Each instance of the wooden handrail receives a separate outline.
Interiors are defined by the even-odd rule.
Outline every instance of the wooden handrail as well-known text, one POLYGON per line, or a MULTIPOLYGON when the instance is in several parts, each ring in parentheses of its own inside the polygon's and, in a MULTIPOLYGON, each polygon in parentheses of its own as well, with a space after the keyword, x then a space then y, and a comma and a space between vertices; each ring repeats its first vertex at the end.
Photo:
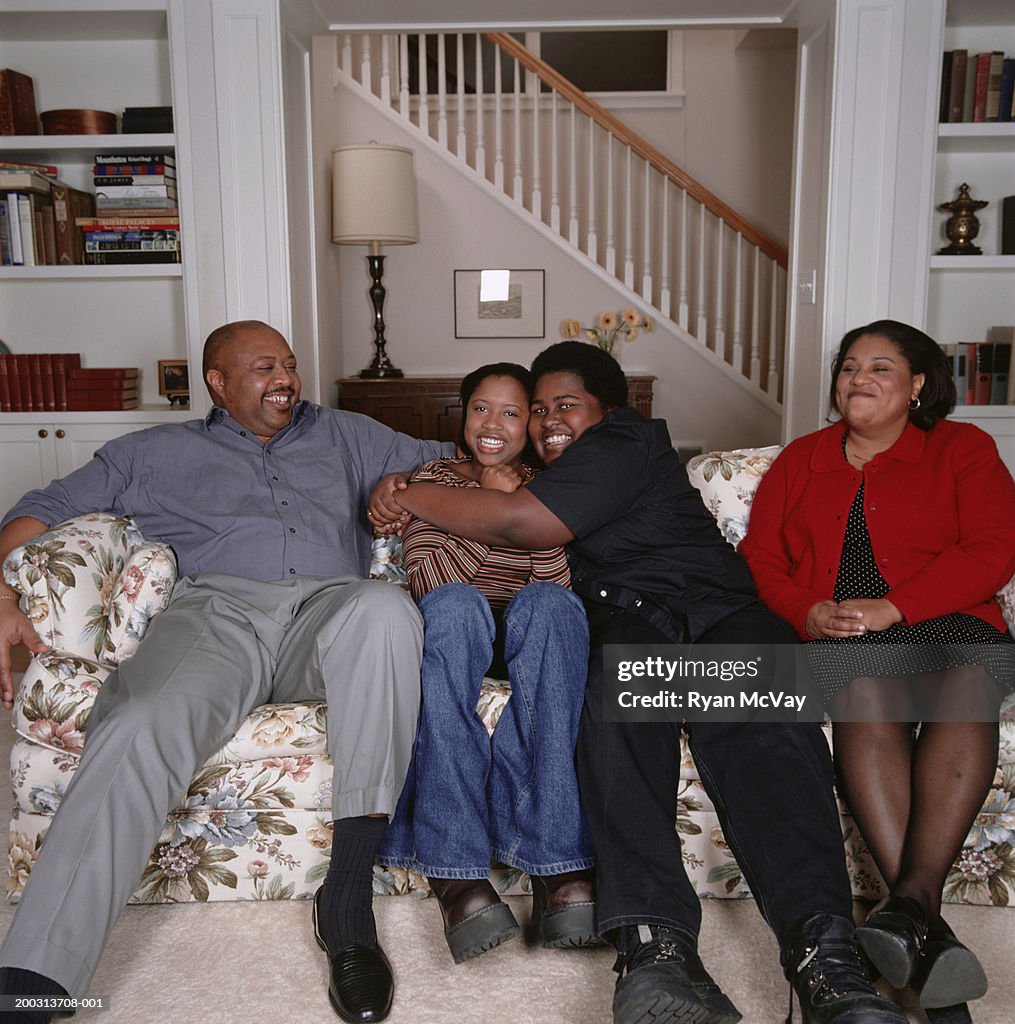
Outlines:
POLYGON ((680 188, 684 190, 737 232, 785 269, 788 261, 786 249, 765 235, 739 214, 597 103, 552 67, 533 54, 522 44, 506 33, 483 33, 485 37, 512 57, 631 149, 680 188))

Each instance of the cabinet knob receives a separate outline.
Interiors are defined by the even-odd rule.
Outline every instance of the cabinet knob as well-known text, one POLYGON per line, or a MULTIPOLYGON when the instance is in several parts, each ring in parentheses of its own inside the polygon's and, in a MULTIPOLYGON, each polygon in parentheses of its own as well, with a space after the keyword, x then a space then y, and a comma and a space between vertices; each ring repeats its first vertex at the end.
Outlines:
POLYGON ((57 429, 55 433, 56 438, 61 439, 65 438, 66 434, 63 429, 57 429))
POLYGON ((43 438, 48 437, 48 431, 45 429, 39 429, 38 433, 38 437, 43 438))

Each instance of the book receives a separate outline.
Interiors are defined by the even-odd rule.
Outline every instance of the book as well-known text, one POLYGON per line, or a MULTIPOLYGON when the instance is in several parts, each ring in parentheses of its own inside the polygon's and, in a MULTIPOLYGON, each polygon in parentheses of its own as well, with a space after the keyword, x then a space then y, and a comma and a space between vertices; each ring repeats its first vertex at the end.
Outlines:
POLYGON ((8 226, 11 243, 11 263, 17 266, 24 265, 23 247, 21 237, 19 206, 19 195, 15 192, 10 192, 5 195, 8 212, 8 226))
POLYGON ((969 342, 962 342, 961 347, 965 350, 966 360, 966 386, 962 404, 969 405, 975 404, 975 384, 977 360, 977 343, 969 342))
POLYGON ((114 212, 120 213, 143 210, 173 210, 177 208, 176 198, 156 197, 137 197, 133 198, 115 197, 108 198, 96 195, 96 213, 103 215, 108 215, 114 212))
POLYGON ((44 411, 56 411, 56 405, 52 355, 48 353, 42 353, 38 355, 40 368, 42 384, 43 407, 44 411))
POLYGON ((56 406, 57 411, 68 409, 68 395, 67 386, 69 373, 74 369, 79 368, 81 364, 81 358, 80 353, 56 353, 52 355, 53 375, 56 406))
POLYGON ((984 122, 986 118, 986 110, 987 96, 990 78, 991 53, 985 52, 976 55, 976 73, 973 112, 972 121, 977 122, 984 122))
MULTIPOLYGON (((1015 325, 997 325, 989 328, 987 335, 988 342, 998 345, 1010 345, 1015 351, 1015 325)), ((1003 404, 1015 404, 1015 375, 1011 371, 1011 367, 1009 363, 1006 397, 1003 404)))
POLYGON ((12 411, 11 403, 10 382, 8 372, 8 355, 4 353, 0 353, 0 412, 7 412, 12 411))
POLYGON ((1004 58, 1000 86, 998 117, 999 122, 1009 122, 1013 120, 1013 103, 1015 103, 1015 58, 1004 58))
POLYGON ((68 398, 66 409, 70 411, 120 411, 138 408, 140 402, 136 393, 130 397, 123 396, 107 397, 92 395, 79 398, 72 396, 68 398))
POLYGON ((84 242, 83 233, 77 225, 79 219, 94 213, 94 198, 92 194, 71 187, 62 182, 58 181, 53 184, 51 196, 53 202, 56 237, 56 251, 57 263, 63 265, 79 265, 83 262, 84 242))
POLYGON ((963 404, 965 395, 965 353, 962 344, 945 344, 941 346, 947 357, 952 367, 956 396, 956 404, 963 404))
POLYGON ((151 152, 120 154, 94 154, 93 159, 94 164, 134 163, 139 164, 157 163, 167 166, 175 167, 175 157, 173 153, 165 151, 151 152))
POLYGON ((962 117, 963 122, 972 122, 973 118, 974 105, 977 71, 975 56, 971 58, 967 58, 962 117))
POLYGON ((175 185, 176 179, 175 174, 171 175, 151 173, 146 174, 94 175, 93 180, 94 187, 106 189, 112 187, 175 185))
POLYGON ((34 170, 53 177, 58 175, 58 169, 55 165, 34 163, 21 161, 13 161, 0 159, 0 169, 19 170, 34 170))
POLYGON ((95 252, 85 252, 84 261, 86 265, 114 265, 180 263, 179 250, 107 250, 95 252))
POLYGON ((117 381, 135 379, 139 378, 139 367, 104 367, 86 368, 76 367, 69 371, 68 379, 73 382, 90 381, 117 381))
POLYGON ((16 189, 26 191, 33 191, 48 194, 51 188, 52 180, 38 171, 23 169, 0 168, 0 190, 16 189))
POLYGON ((93 164, 93 176, 119 176, 128 175, 133 176, 162 175, 169 174, 175 177, 175 168, 171 165, 153 162, 145 163, 137 163, 120 162, 114 163, 93 164))
POLYGON ((992 370, 993 366, 993 343, 978 343, 976 351, 974 398, 971 404, 986 405, 990 404, 992 370))
POLYGON ((13 265, 13 259, 11 247, 11 242, 8 205, 6 201, 0 201, 0 265, 13 265))
POLYGON ((994 405, 1003 405, 1007 403, 1009 379, 1012 351, 1012 342, 991 342, 993 349, 991 384, 989 404, 994 405))
POLYGON ((131 215, 107 215, 75 218, 77 226, 84 230, 121 230, 155 228, 179 230, 179 214, 174 210, 170 212, 146 214, 142 212, 131 215))
POLYGON ((949 119, 949 110, 950 88, 953 60, 953 51, 947 51, 943 52, 941 83, 939 98, 939 122, 946 123, 949 119))
POLYGON ((947 121, 952 122, 958 122, 962 120, 968 50, 964 49, 957 49, 952 52, 952 59, 950 73, 948 109, 947 121))
POLYGON ((94 382, 86 380, 69 380, 67 385, 68 391, 68 401, 80 401, 88 397, 97 397, 103 399, 120 397, 127 398, 136 397, 138 393, 138 383, 136 377, 134 380, 118 382, 94 382))
POLYGON ((990 56, 990 61, 988 71, 988 82, 984 121, 989 122, 998 122, 999 114, 1000 92, 1003 68, 1004 54, 1000 51, 993 51, 990 56))
POLYGON ((28 353, 17 353, 14 358, 16 363, 20 398, 20 411, 34 411, 29 358, 28 353))
POLYGON ((177 195, 175 184, 157 184, 143 185, 126 185, 96 186, 96 197, 107 199, 126 199, 149 198, 175 199, 177 195))
POLYGON ((6 67, 0 71, 0 135, 39 135, 39 126, 32 77, 6 67))
POLYGON ((17 196, 18 219, 20 232, 23 262, 25 266, 33 266, 37 263, 35 251, 34 236, 34 224, 33 209, 29 193, 12 193, 17 196))
POLYGON ((53 205, 51 203, 44 206, 40 211, 42 223, 43 263, 50 266, 57 264, 55 221, 53 205))
POLYGON ((41 411, 45 409, 42 374, 40 353, 29 353, 27 357, 32 401, 32 410, 41 411))
POLYGON ((10 403, 10 411, 22 411, 20 382, 17 361, 14 354, 1 354, 0 358, 6 363, 7 368, 8 388, 10 403))

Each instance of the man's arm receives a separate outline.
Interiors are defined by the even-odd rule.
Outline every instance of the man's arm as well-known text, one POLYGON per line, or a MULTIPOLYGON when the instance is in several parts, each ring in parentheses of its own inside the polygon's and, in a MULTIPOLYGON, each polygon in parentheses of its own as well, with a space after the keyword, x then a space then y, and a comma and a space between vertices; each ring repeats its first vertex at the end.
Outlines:
MULTIPOLYGON (((10 650, 15 644, 22 643, 33 653, 41 653, 47 649, 29 620, 19 607, 17 593, 3 581, 0 575, 0 698, 7 709, 12 707, 14 694, 10 650)), ((46 524, 39 520, 28 517, 20 517, 9 522, 0 532, 0 566, 10 552, 46 530, 46 524)))
POLYGON ((571 530, 524 486, 511 493, 483 488, 450 488, 433 483, 415 482, 403 490, 395 490, 387 480, 382 480, 378 489, 387 488, 400 506, 420 518, 448 532, 488 545, 533 550, 541 550, 563 545, 575 539, 571 530))

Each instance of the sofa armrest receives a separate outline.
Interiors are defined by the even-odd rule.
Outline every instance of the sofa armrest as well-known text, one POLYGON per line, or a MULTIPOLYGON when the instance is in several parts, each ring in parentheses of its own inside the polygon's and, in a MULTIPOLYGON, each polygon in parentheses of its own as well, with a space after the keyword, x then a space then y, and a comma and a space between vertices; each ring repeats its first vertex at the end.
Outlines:
POLYGON ((111 668, 133 653, 147 629, 148 620, 168 605, 176 575, 176 559, 168 545, 146 542, 132 519, 97 513, 70 519, 11 551, 3 564, 4 580, 22 594, 21 604, 45 643, 65 656, 85 658, 111 668))

